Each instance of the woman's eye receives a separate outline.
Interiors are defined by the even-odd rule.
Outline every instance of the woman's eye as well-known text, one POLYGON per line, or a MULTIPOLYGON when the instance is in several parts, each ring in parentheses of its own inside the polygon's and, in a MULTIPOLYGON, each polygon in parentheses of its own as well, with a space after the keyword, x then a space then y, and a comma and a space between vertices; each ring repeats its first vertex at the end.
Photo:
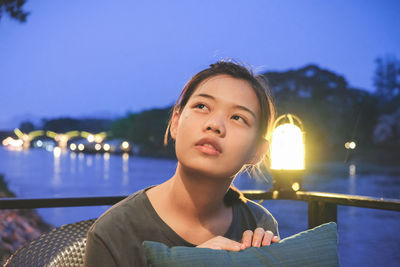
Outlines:
POLYGON ((245 123, 247 122, 240 116, 238 115, 233 115, 232 118, 234 120, 241 121, 245 123))
POLYGON ((197 105, 196 103, 195 108, 201 109, 205 109, 206 107, 206 105, 201 103, 198 104, 197 105))
POLYGON ((241 119, 241 117, 237 115, 235 115, 231 117, 235 120, 237 120, 241 119))

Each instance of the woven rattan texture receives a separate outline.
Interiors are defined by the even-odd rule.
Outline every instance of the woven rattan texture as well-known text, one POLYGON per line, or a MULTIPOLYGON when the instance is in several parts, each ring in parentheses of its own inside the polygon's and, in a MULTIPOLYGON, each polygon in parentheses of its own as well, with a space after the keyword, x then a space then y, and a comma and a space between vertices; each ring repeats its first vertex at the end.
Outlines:
POLYGON ((4 266, 10 267, 15 266, 21 267, 30 266, 34 267, 37 266, 83 266, 86 241, 86 235, 88 230, 95 220, 93 219, 65 225, 54 229, 49 232, 42 235, 37 239, 26 245, 13 254, 4 266))

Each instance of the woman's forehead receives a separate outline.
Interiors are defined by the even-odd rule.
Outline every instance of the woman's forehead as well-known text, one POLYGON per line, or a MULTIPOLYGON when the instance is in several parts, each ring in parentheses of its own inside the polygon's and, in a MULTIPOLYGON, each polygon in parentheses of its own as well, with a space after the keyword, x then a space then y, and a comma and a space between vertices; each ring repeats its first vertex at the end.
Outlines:
POLYGON ((210 78, 202 82, 195 90, 192 96, 197 97, 207 95, 212 97, 217 101, 224 102, 228 102, 234 105, 243 105, 247 106, 256 113, 258 113, 259 107, 259 102, 256 94, 254 90, 248 82, 244 80, 240 79, 234 78, 228 75, 218 75, 210 78))

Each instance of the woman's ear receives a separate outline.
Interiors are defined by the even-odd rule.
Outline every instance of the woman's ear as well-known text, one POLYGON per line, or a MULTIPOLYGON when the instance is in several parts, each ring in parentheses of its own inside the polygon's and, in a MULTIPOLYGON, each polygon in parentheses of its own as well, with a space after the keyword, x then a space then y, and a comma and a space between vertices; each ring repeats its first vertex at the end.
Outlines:
POLYGON ((174 111, 171 119, 170 132, 171 137, 174 141, 176 138, 177 131, 179 120, 180 114, 176 111, 174 111))
POLYGON ((250 159, 249 164, 253 165, 258 163, 265 155, 269 150, 269 143, 266 139, 262 138, 262 139, 258 145, 254 154, 252 158, 250 159))

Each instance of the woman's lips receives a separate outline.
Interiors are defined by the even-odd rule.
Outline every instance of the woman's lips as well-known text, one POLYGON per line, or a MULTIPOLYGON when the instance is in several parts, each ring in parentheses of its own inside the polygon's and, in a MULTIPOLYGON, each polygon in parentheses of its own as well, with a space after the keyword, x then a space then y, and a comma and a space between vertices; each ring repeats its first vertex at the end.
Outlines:
POLYGON ((219 155, 222 151, 220 145, 215 141, 209 138, 204 138, 197 142, 196 144, 196 148, 202 152, 209 155, 219 155))

